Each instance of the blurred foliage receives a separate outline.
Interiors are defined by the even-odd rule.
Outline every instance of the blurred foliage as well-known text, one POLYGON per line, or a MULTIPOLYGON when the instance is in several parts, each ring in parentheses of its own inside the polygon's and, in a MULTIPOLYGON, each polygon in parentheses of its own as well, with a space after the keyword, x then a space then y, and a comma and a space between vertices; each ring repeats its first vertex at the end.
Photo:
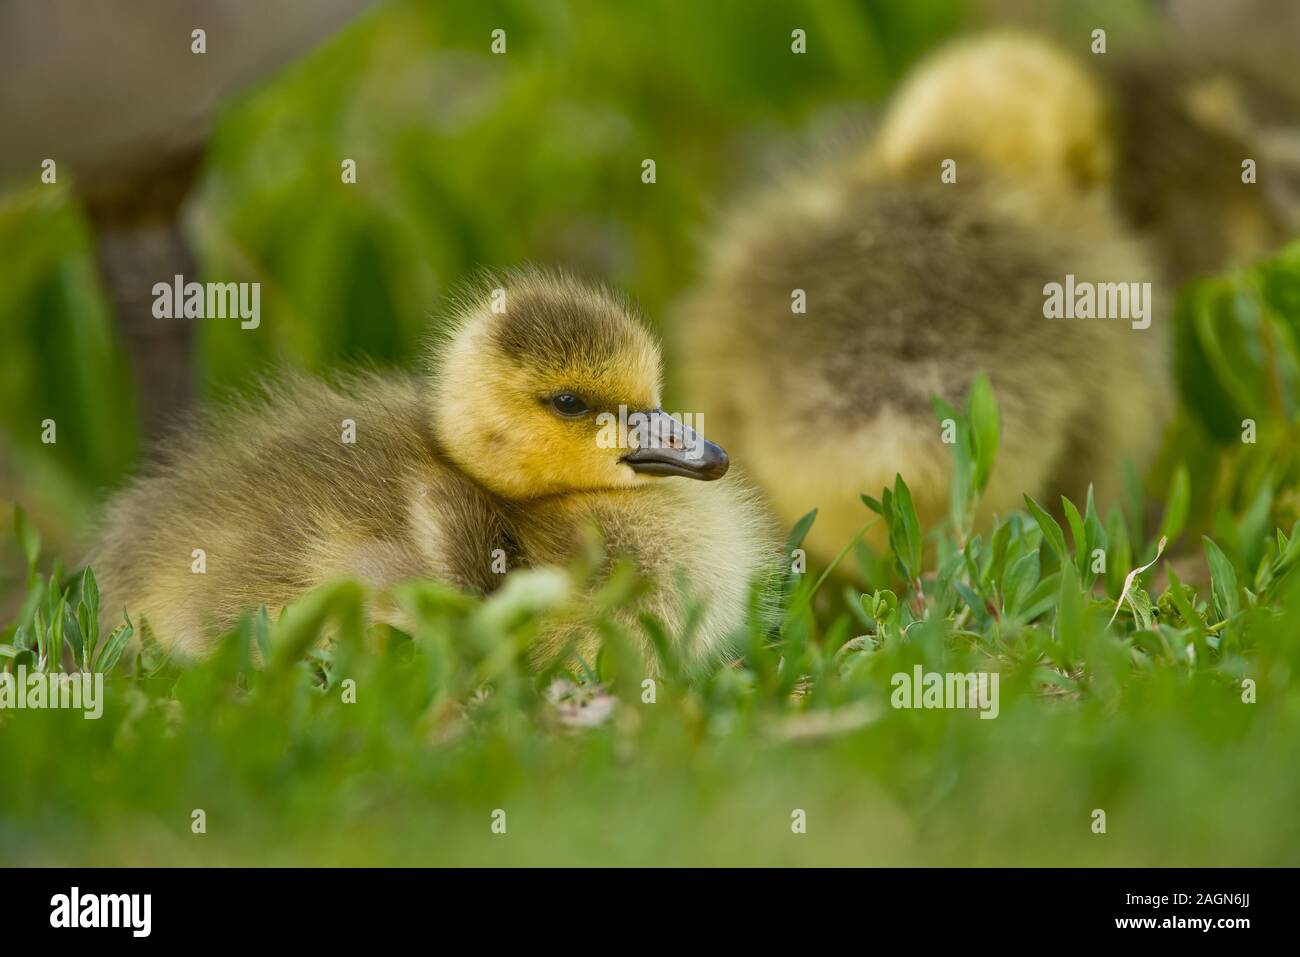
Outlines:
POLYGON ((1253 574, 1272 526, 1289 527, 1300 518, 1300 347, 1300 243, 1254 266, 1189 284, 1179 298, 1174 317, 1173 364, 1183 410, 1168 439, 1166 461, 1179 463, 1190 476, 1189 486, 1200 525, 1234 547, 1240 573, 1253 574))
MULTIPOLYGON (((188 215, 204 278, 262 282, 263 325, 254 333, 214 321, 200 326, 202 380, 207 392, 244 388, 250 376, 282 362, 314 369, 361 361, 407 362, 416 354, 428 315, 461 282, 483 267, 547 261, 627 287, 654 319, 691 277, 695 232, 754 162, 755 140, 795 129, 824 104, 867 102, 882 97, 904 66, 959 23, 961 0, 906 4, 821 0, 793 3, 484 2, 436 4, 410 0, 384 5, 271 82, 230 103, 210 147, 202 183, 188 215), (808 55, 790 55, 790 30, 800 24, 814 36, 808 55), (659 181, 651 188, 639 180, 642 159, 656 159, 659 181), (507 31, 507 53, 490 54, 491 30, 507 31), (356 185, 340 182, 345 157, 357 162, 356 185)), ((0 322, 8 347, 0 361, 0 423, 5 447, 32 455, 51 453, 83 495, 113 484, 134 459, 135 433, 127 368, 108 323, 94 273, 90 236, 66 189, 34 187, 0 208, 0 322), (61 426, 57 449, 41 446, 39 422, 48 415, 61 426)))

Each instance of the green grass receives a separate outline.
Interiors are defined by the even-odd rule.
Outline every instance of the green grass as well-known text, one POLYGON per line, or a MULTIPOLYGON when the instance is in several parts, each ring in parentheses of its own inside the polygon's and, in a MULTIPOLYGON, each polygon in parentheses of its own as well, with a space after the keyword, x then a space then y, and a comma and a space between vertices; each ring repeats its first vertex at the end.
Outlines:
MULTIPOLYGON (((788 574, 780 585, 781 621, 755 620, 737 639, 738 659, 695 679, 678 670, 666 635, 659 665, 641 661, 636 643, 613 628, 597 661, 531 675, 525 653, 545 615, 564 611, 566 574, 543 570, 518 573, 485 601, 430 582, 406 583, 392 595, 419 623, 410 634, 363 624, 363 589, 344 581, 313 591, 272 622, 265 611, 247 616, 207 662, 181 669, 147 640, 112 671, 101 720, 66 711, 0 711, 0 848, 7 863, 798 864, 1293 864, 1300 860, 1300 765, 1293 759, 1300 730, 1300 538, 1273 533, 1249 579, 1237 572, 1240 555, 1203 541, 1209 585, 1194 589, 1161 562, 1131 577, 1162 546, 1132 537, 1120 509, 1103 523, 1090 499, 1081 510, 1063 502, 1067 531, 1033 499, 985 535, 972 534, 969 517, 996 455, 997 411, 991 392, 979 381, 964 410, 939 409, 956 423, 956 486, 950 518, 937 530, 920 529, 903 480, 863 504, 889 527, 889 554, 862 554, 865 576, 886 565, 893 585, 857 593, 827 569, 788 574), (999 713, 893 708, 891 677, 920 665, 927 672, 999 672, 999 713), (791 830, 795 811, 806 814, 806 834, 791 830), (1106 833, 1093 832, 1095 810, 1105 811, 1106 833), (492 831, 495 811, 505 811, 505 834, 492 831), (205 833, 192 831, 195 810, 204 811, 205 833)), ((40 574, 37 535, 20 511, 17 524, 31 572, 23 621, 2 634, 7 668, 52 669, 115 656, 129 625, 96 642, 94 574, 40 574)), ((1186 479, 1180 473, 1167 500, 1160 535, 1175 546, 1184 534, 1186 479)), ((615 573, 592 607, 618 602, 632 583, 615 573)), ((810 514, 791 534, 792 551, 816 518, 810 514)))

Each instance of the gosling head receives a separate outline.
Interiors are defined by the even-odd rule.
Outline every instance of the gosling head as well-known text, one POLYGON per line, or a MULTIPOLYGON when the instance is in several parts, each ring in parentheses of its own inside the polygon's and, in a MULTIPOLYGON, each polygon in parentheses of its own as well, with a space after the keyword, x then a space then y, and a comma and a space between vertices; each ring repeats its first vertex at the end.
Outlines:
POLYGON ((465 300, 445 330, 431 364, 431 413, 436 436, 445 453, 460 469, 501 497, 523 499, 575 492, 636 488, 672 475, 707 480, 720 478, 728 469, 727 453, 660 409, 661 356, 656 341, 630 306, 607 291, 562 275, 529 270, 513 274, 465 300))

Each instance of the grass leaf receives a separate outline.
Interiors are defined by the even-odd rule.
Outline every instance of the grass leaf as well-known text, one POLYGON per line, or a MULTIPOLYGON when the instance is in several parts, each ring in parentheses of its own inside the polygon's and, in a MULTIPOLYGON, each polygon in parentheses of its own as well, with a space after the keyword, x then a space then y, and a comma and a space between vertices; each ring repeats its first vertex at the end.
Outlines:
POLYGON ((1066 547, 1064 533, 1054 518, 1035 500, 1030 495, 1024 494, 1024 501, 1031 515, 1042 531, 1044 539, 1051 547, 1058 557, 1062 566, 1070 562, 1070 557, 1066 547))

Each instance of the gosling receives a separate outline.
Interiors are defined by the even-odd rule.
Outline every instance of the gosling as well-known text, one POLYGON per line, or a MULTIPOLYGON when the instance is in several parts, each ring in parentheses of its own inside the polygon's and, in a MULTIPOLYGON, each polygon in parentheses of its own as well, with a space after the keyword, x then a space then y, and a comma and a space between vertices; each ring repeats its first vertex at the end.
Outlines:
MULTIPOLYGON (((621 623, 634 635, 642 612, 659 616, 669 635, 691 634, 689 646, 676 649, 682 661, 702 667, 726 654, 730 637, 743 627, 753 584, 771 571, 776 547, 764 513, 742 481, 731 475, 724 450, 661 410, 661 362, 658 344, 633 308, 612 293, 559 274, 527 269, 463 298, 431 341, 426 374, 354 374, 332 384, 297 375, 263 388, 261 395, 199 420, 163 447, 160 460, 111 502, 91 562, 100 580, 105 609, 137 615, 162 646, 182 658, 203 655, 245 609, 281 608, 318 583, 347 575, 377 591, 411 578, 435 579, 481 595, 500 587, 503 570, 571 563, 594 528, 603 535, 606 556, 629 558, 650 585, 643 600, 619 610, 621 623), (686 618, 697 602, 704 611, 689 630, 686 618)), ((599 641, 595 629, 570 623, 543 629, 530 660, 539 667, 567 651, 591 660, 599 641)), ((400 616, 374 601, 372 617, 400 624, 400 616)))
MULTIPOLYGON (((850 540, 868 517, 859 494, 876 495, 902 473, 924 525, 931 528, 947 514, 953 463, 931 397, 959 407, 977 373, 988 374, 1001 409, 1001 444, 978 519, 1022 507, 1025 492, 1052 504, 1064 493, 1078 500, 1093 482, 1101 499, 1118 491, 1126 459, 1140 470, 1156 448, 1168 410, 1165 321, 1170 292, 1152 257, 1116 211, 1110 187, 1114 160, 1104 91, 1071 57, 1032 37, 1001 34, 957 43, 924 63, 903 83, 870 143, 849 157, 781 181, 743 203, 713 238, 700 282, 684 299, 674 325, 687 396, 711 409, 714 436, 736 450, 784 523, 792 523, 814 506, 820 511, 806 544, 824 562, 850 540), (1072 275, 1076 283, 1149 284, 1147 329, 1124 319, 1049 319, 1045 311, 1049 284, 1066 284, 1072 275)), ((868 539, 881 545, 885 531, 878 523, 868 539)))

